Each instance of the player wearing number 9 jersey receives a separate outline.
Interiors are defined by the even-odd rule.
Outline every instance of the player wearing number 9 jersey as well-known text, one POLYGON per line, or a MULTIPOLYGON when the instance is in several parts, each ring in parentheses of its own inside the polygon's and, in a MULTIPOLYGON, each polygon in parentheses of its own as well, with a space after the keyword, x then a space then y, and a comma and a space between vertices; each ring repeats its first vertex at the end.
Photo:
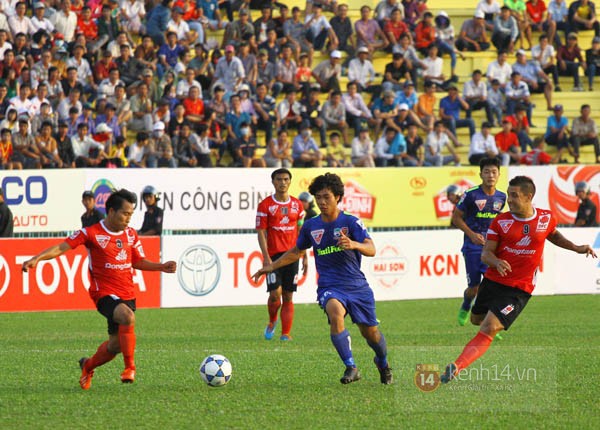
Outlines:
POLYGON ((94 225, 78 231, 61 243, 43 251, 23 264, 23 272, 34 268, 39 261, 53 259, 78 246, 83 245, 89 250, 89 271, 91 279, 89 293, 99 312, 107 319, 109 339, 100 345, 95 354, 89 358, 82 358, 79 362, 81 368, 80 387, 85 390, 90 389, 94 369, 112 360, 120 351, 123 355, 125 369, 121 374, 122 383, 131 383, 135 381, 136 370, 134 357, 136 340, 134 328, 135 316, 135 287, 133 281, 133 269, 174 273, 176 269, 176 262, 157 263, 146 260, 141 244, 134 229, 128 227, 137 200, 135 194, 124 189, 112 193, 106 201, 107 218, 94 225))
POLYGON ((455 362, 449 364, 440 378, 442 383, 446 383, 453 379, 461 369, 466 368, 485 353, 497 333, 510 327, 527 304, 535 287, 537 271, 540 266, 546 239, 558 246, 577 253, 596 257, 594 250, 588 245, 576 245, 564 237, 556 228, 556 220, 551 211, 533 208, 532 201, 535 194, 535 185, 530 178, 523 176, 516 176, 509 183, 507 202, 511 211, 498 215, 490 225, 482 254, 482 261, 488 266, 471 312, 471 323, 480 326, 480 331, 466 346, 455 362))

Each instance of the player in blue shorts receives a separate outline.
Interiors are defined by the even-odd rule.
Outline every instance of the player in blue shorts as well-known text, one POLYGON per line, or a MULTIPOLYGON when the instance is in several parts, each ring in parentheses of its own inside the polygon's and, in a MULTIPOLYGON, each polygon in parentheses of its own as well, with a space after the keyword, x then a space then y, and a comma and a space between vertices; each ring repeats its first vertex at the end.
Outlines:
POLYGON ((488 228, 492 221, 504 208, 506 201, 506 194, 496 189, 496 185, 500 175, 500 163, 498 158, 483 158, 480 163, 480 177, 483 183, 468 190, 464 193, 452 215, 452 224, 464 232, 464 242, 461 250, 465 260, 467 276, 467 287, 464 292, 464 299, 458 314, 459 325, 464 326, 468 319, 472 303, 477 293, 483 274, 488 267, 480 260, 488 228))
POLYGON ((345 384, 360 380, 361 376, 352 356, 350 335, 344 324, 345 315, 349 313, 353 323, 357 324, 362 335, 376 354, 374 360, 380 374, 380 381, 384 384, 391 384, 393 380, 392 373, 387 361, 387 348, 385 339, 378 327, 373 292, 360 268, 362 256, 374 256, 376 251, 375 246, 361 220, 354 216, 339 210, 338 205, 344 194, 344 185, 337 174, 326 173, 315 178, 309 187, 309 192, 314 196, 321 215, 307 220, 303 225, 295 246, 269 265, 265 266, 253 275, 256 281, 262 275, 297 261, 306 249, 313 246, 318 276, 317 300, 328 316, 331 340, 346 368, 340 383, 345 384))

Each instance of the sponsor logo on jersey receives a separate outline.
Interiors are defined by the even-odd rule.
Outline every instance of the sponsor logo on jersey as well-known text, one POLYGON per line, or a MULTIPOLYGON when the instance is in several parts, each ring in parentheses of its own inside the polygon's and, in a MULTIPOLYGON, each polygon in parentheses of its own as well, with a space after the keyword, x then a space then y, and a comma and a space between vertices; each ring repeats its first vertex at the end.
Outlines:
POLYGON ((69 236, 69 239, 74 240, 80 233, 79 229, 78 231, 76 231, 69 236))
POLYGON ((319 229, 317 230, 313 230, 311 231, 311 235, 316 244, 318 245, 320 244, 324 233, 324 229, 319 229))
POLYGON ((135 240, 135 237, 132 233, 130 236, 129 231, 129 229, 128 228, 125 232, 127 237, 128 243, 129 246, 133 245, 135 240))
POLYGON ((346 237, 348 234, 348 228, 346 227, 342 227, 340 228, 335 228, 333 232, 333 235, 335 239, 339 239, 341 237, 341 233, 343 233, 346 237))
POLYGON ((290 221, 288 216, 286 214, 282 219, 281 217, 280 224, 288 224, 289 222, 290 221))
POLYGON ((520 240, 516 243, 516 246, 525 247, 529 246, 531 243, 531 236, 526 235, 520 240))
POLYGON ((121 248, 123 247, 123 243, 122 243, 121 239, 116 239, 116 244, 117 248, 121 248))
POLYGON ((291 209, 292 213, 298 213, 299 211, 299 206, 297 202, 293 201, 291 205, 291 209))
POLYGON ((498 222, 498 223, 504 233, 507 233, 513 224, 514 222, 514 220, 502 220, 498 222))
POLYGON ((501 312, 502 314, 507 315, 513 311, 514 309, 514 307, 511 303, 501 310, 501 312))
POLYGON ((479 210, 480 211, 484 209, 487 203, 487 200, 483 199, 484 200, 475 200, 475 203, 479 210))
POLYGON ((493 210, 496 211, 500 211, 502 209, 503 203, 502 201, 494 201, 493 204, 493 210))
POLYGON ((104 235, 96 235, 95 238, 101 248, 105 249, 110 241, 110 236, 104 235))
POLYGON ((286 206, 282 206, 281 208, 281 212, 283 215, 287 215, 288 213, 288 207, 286 206))
POLYGON ((269 212, 271 215, 275 215, 277 211, 278 207, 278 205, 272 205, 268 207, 269 212))
POLYGON ((551 217, 548 213, 539 217, 536 229, 536 231, 545 231, 548 229, 551 217))
POLYGON ((122 249, 117 255, 115 258, 117 261, 122 261, 127 260, 128 256, 128 255, 125 249, 122 249))

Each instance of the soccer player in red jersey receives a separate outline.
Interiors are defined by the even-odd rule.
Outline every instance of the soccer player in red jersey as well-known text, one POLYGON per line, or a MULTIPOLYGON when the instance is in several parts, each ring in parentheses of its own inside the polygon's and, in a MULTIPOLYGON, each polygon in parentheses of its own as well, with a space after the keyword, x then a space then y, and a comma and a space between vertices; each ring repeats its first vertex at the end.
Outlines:
POLYGON ((94 369, 112 360, 119 352, 123 354, 125 369, 121 374, 122 383, 134 383, 136 370, 134 356, 136 339, 134 329, 136 304, 135 299, 135 289, 133 281, 133 269, 174 273, 176 269, 176 262, 157 263, 146 260, 142 246, 135 229, 128 227, 137 200, 135 194, 123 189, 112 193, 106 201, 107 217, 98 223, 75 232, 63 242, 47 249, 23 263, 22 270, 27 271, 34 268, 39 261, 53 259, 78 246, 83 245, 88 248, 91 283, 89 293, 99 312, 107 318, 109 339, 100 345, 95 354, 89 358, 83 358, 79 361, 81 369, 80 385, 83 390, 90 389, 94 369))
MULTIPOLYGON (((292 176, 289 170, 282 168, 272 172, 271 177, 275 193, 260 202, 257 209, 256 224, 259 245, 263 256, 263 268, 295 246, 299 230, 305 215, 302 202, 288 194, 292 176)), ((264 332, 265 339, 269 340, 273 338, 280 308, 282 329, 280 340, 285 341, 291 340, 290 332, 292 327, 294 311, 293 294, 297 290, 298 262, 294 262, 267 275, 267 281, 269 322, 264 332)), ((303 273, 307 272, 307 256, 303 255, 303 273)))
POLYGON ((576 245, 567 239, 556 229, 557 221, 551 211, 532 207, 532 200, 536 191, 534 182, 526 176, 515 176, 509 183, 507 201, 510 211, 498 215, 490 225, 481 258, 488 267, 478 291, 475 304, 471 311, 471 323, 480 326, 479 332, 466 346, 455 362, 448 364, 440 379, 442 383, 447 383, 485 353, 497 333, 508 329, 525 307, 535 287, 537 274, 542 258, 545 240, 565 249, 588 256, 597 257, 593 249, 588 245, 576 245))

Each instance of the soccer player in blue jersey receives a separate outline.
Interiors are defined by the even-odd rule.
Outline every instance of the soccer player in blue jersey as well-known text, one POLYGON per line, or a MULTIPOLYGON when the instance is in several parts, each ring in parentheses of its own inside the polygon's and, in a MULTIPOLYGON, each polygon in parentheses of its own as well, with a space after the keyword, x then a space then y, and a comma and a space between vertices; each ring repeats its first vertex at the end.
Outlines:
POLYGON ((314 250, 316 269, 319 275, 317 294, 317 300, 329 319, 331 340, 346 368, 340 383, 345 384, 360 380, 361 376, 352 355, 350 335, 344 324, 345 315, 349 313, 353 323, 357 324, 362 335, 376 354, 374 360, 380 374, 380 381, 384 384, 391 384, 393 380, 392 373, 387 361, 387 348, 385 339, 378 327, 373 292, 360 268, 362 255, 373 257, 376 251, 374 243, 360 219, 339 209, 338 205, 344 194, 344 186, 339 176, 330 172, 315 178, 309 187, 309 192, 314 196, 321 214, 304 222, 295 246, 272 263, 265 266, 253 275, 256 281, 262 275, 297 261, 306 249, 312 246, 314 250))
POLYGON ((458 314, 459 325, 464 326, 467 321, 473 300, 476 296, 483 274, 488 267, 480 260, 487 230, 492 221, 504 208, 506 201, 506 194, 496 189, 496 185, 500 175, 500 161, 496 158, 483 158, 480 163, 480 177, 483 183, 466 191, 457 205, 452 217, 452 224, 464 232, 464 242, 461 250, 465 260, 467 276, 467 287, 464 292, 464 299, 458 314))

